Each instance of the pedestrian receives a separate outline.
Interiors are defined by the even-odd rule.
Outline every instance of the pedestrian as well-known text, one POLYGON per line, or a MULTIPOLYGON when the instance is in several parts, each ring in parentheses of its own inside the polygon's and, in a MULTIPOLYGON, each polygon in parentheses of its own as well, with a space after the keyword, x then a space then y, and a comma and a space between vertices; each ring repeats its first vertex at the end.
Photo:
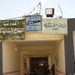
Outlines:
POLYGON ((53 75, 55 75, 55 65, 53 64, 51 68, 52 74, 53 75))
POLYGON ((42 63, 40 63, 39 66, 37 73, 37 75, 44 75, 45 73, 44 64, 42 63))
POLYGON ((52 73, 51 72, 49 68, 49 65, 47 64, 44 65, 45 73, 44 75, 48 75, 52 73))

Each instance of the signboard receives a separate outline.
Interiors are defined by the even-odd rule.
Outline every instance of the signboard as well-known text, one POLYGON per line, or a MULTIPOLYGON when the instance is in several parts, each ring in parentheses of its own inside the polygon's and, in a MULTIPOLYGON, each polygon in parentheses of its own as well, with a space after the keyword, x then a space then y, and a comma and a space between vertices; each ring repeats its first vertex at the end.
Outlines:
POLYGON ((46 34, 67 34, 68 33, 67 30, 67 19, 43 19, 42 22, 42 32, 46 34))
POLYGON ((0 20, 0 40, 7 40, 5 39, 12 40, 18 40, 26 38, 25 37, 25 33, 24 24, 25 26, 24 20, 0 20))
POLYGON ((42 28, 41 23, 41 16, 39 15, 33 15, 35 16, 31 15, 30 16, 26 16, 26 31, 34 31, 41 30, 41 26, 42 28))

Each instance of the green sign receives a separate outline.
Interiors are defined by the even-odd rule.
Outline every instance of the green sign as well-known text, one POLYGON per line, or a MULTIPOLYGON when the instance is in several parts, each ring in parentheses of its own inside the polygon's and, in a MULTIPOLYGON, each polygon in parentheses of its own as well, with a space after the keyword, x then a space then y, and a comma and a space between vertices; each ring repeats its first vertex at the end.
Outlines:
POLYGON ((23 20, 0 20, 0 40, 23 40, 25 37, 25 30, 24 25, 25 27, 25 21, 23 20))

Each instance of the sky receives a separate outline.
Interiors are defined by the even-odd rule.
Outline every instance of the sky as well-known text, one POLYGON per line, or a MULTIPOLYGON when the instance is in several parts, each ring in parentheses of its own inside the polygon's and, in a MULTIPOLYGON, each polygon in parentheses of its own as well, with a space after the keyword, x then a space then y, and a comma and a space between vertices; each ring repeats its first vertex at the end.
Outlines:
POLYGON ((48 8, 54 8, 54 18, 57 18, 58 17, 62 15, 62 16, 64 18, 75 18, 75 0, 5 0, 0 0, 0 20, 4 20, 9 19, 21 17, 25 15, 29 15, 30 12, 34 9, 35 9, 30 15, 34 14, 39 12, 39 6, 37 6, 39 3, 41 1, 41 5, 42 3, 41 8, 41 14, 43 17, 47 17, 45 15, 45 9, 48 8), (61 12, 61 11, 62 10, 63 14, 63 16, 61 12), (61 10, 59 9, 61 8, 61 10))

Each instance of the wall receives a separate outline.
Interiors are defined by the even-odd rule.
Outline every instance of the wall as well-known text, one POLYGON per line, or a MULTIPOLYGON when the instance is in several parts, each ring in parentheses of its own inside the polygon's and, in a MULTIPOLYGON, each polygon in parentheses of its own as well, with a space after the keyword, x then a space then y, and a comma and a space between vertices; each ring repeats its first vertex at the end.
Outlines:
POLYGON ((60 44, 58 46, 55 51, 55 67, 56 75, 65 75, 65 55, 64 44, 64 40, 62 40, 60 44))
POLYGON ((74 50, 74 75, 75 75, 75 31, 73 31, 73 38, 74 50))
POLYGON ((65 35, 64 39, 65 49, 65 59, 66 69, 65 67, 66 71, 66 75, 74 75, 74 51, 73 38, 73 31, 75 31, 75 18, 73 19, 68 19, 68 35, 65 35))
POLYGON ((19 51, 17 51, 14 49, 15 45, 14 43, 4 42, 3 43, 3 75, 20 75, 20 58, 19 51))
POLYGON ((73 31, 73 38, 74 50, 74 64, 75 62, 75 31, 73 31))
POLYGON ((0 42, 0 75, 2 75, 3 70, 2 67, 2 42, 0 42))

